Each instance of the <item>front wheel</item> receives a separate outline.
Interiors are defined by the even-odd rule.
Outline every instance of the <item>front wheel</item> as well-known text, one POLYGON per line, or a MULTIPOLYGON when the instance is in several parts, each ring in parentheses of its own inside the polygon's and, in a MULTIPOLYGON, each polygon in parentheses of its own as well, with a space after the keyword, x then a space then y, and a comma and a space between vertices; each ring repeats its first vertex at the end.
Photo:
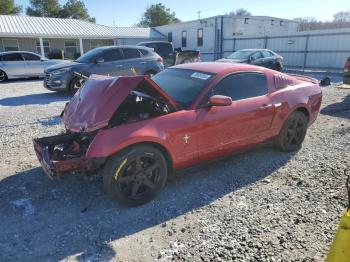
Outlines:
POLYGON ((167 162, 162 152, 153 146, 145 145, 139 145, 125 150, 114 156, 109 159, 106 164, 103 171, 103 179, 104 187, 108 195, 115 201, 122 205, 131 206, 135 206, 143 204, 153 199, 162 189, 166 183, 168 170, 167 162))
POLYGON ((288 118, 284 124, 276 141, 277 146, 283 151, 287 152, 291 152, 300 149, 305 137, 307 129, 307 125, 308 121, 307 116, 303 113, 299 111, 294 111, 288 118))
POLYGON ((73 96, 79 89, 79 88, 83 86, 86 80, 82 78, 76 77, 74 77, 71 81, 69 85, 69 91, 73 96))
POLYGON ((5 72, 1 70, 0 71, 0 83, 5 82, 7 80, 7 76, 5 72))

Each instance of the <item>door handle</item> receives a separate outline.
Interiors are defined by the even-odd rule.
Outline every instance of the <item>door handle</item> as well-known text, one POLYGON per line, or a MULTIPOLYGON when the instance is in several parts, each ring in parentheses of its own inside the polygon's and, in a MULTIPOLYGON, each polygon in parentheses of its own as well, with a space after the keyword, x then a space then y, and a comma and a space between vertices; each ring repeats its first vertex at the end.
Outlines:
POLYGON ((261 105, 259 109, 264 110, 266 110, 273 107, 273 105, 271 104, 263 104, 262 107, 261 105))
POLYGON ((118 68, 122 68, 124 66, 122 65, 117 65, 114 67, 118 68))
POLYGON ((143 61, 141 62, 139 63, 141 64, 146 64, 148 62, 143 61))

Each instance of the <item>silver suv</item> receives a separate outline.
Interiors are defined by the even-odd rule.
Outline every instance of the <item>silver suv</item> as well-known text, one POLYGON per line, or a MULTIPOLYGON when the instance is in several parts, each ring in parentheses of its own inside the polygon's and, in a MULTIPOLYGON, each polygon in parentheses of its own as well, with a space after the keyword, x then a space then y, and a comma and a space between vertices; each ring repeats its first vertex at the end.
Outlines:
POLYGON ((81 87, 83 79, 78 77, 73 73, 79 73, 88 76, 92 74, 108 75, 112 76, 125 75, 153 75, 164 69, 163 59, 150 48, 139 46, 108 46, 106 47, 101 47, 91 50, 74 61, 69 63, 61 64, 50 67, 45 71, 45 76, 44 85, 47 89, 55 91, 68 91, 73 94, 81 87))
POLYGON ((62 63, 64 60, 50 60, 31 52, 19 51, 13 51, 9 52, 0 52, 0 82, 4 82, 8 79, 22 78, 37 77, 44 77, 44 71, 46 68, 56 64, 62 63))

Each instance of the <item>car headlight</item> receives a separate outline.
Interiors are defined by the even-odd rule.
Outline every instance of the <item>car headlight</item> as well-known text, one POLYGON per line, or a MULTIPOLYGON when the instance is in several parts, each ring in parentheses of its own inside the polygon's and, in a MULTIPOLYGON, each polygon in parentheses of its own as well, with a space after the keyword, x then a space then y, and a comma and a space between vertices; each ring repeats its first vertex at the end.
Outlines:
POLYGON ((65 68, 64 68, 52 71, 51 74, 56 75, 62 74, 67 72, 71 70, 71 68, 69 67, 65 68))

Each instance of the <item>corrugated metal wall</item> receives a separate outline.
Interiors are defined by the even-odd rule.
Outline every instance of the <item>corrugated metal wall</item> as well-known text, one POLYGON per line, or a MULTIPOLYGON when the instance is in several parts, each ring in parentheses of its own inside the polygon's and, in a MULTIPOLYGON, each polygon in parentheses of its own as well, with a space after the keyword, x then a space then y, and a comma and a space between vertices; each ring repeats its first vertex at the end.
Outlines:
POLYGON ((319 30, 300 32, 293 35, 288 35, 260 37, 251 37, 231 39, 224 39, 224 51, 225 56, 236 50, 248 48, 265 48, 273 50, 284 57, 285 66, 291 68, 314 69, 338 71, 342 70, 346 59, 350 56, 350 29, 339 29, 335 30, 319 30))

